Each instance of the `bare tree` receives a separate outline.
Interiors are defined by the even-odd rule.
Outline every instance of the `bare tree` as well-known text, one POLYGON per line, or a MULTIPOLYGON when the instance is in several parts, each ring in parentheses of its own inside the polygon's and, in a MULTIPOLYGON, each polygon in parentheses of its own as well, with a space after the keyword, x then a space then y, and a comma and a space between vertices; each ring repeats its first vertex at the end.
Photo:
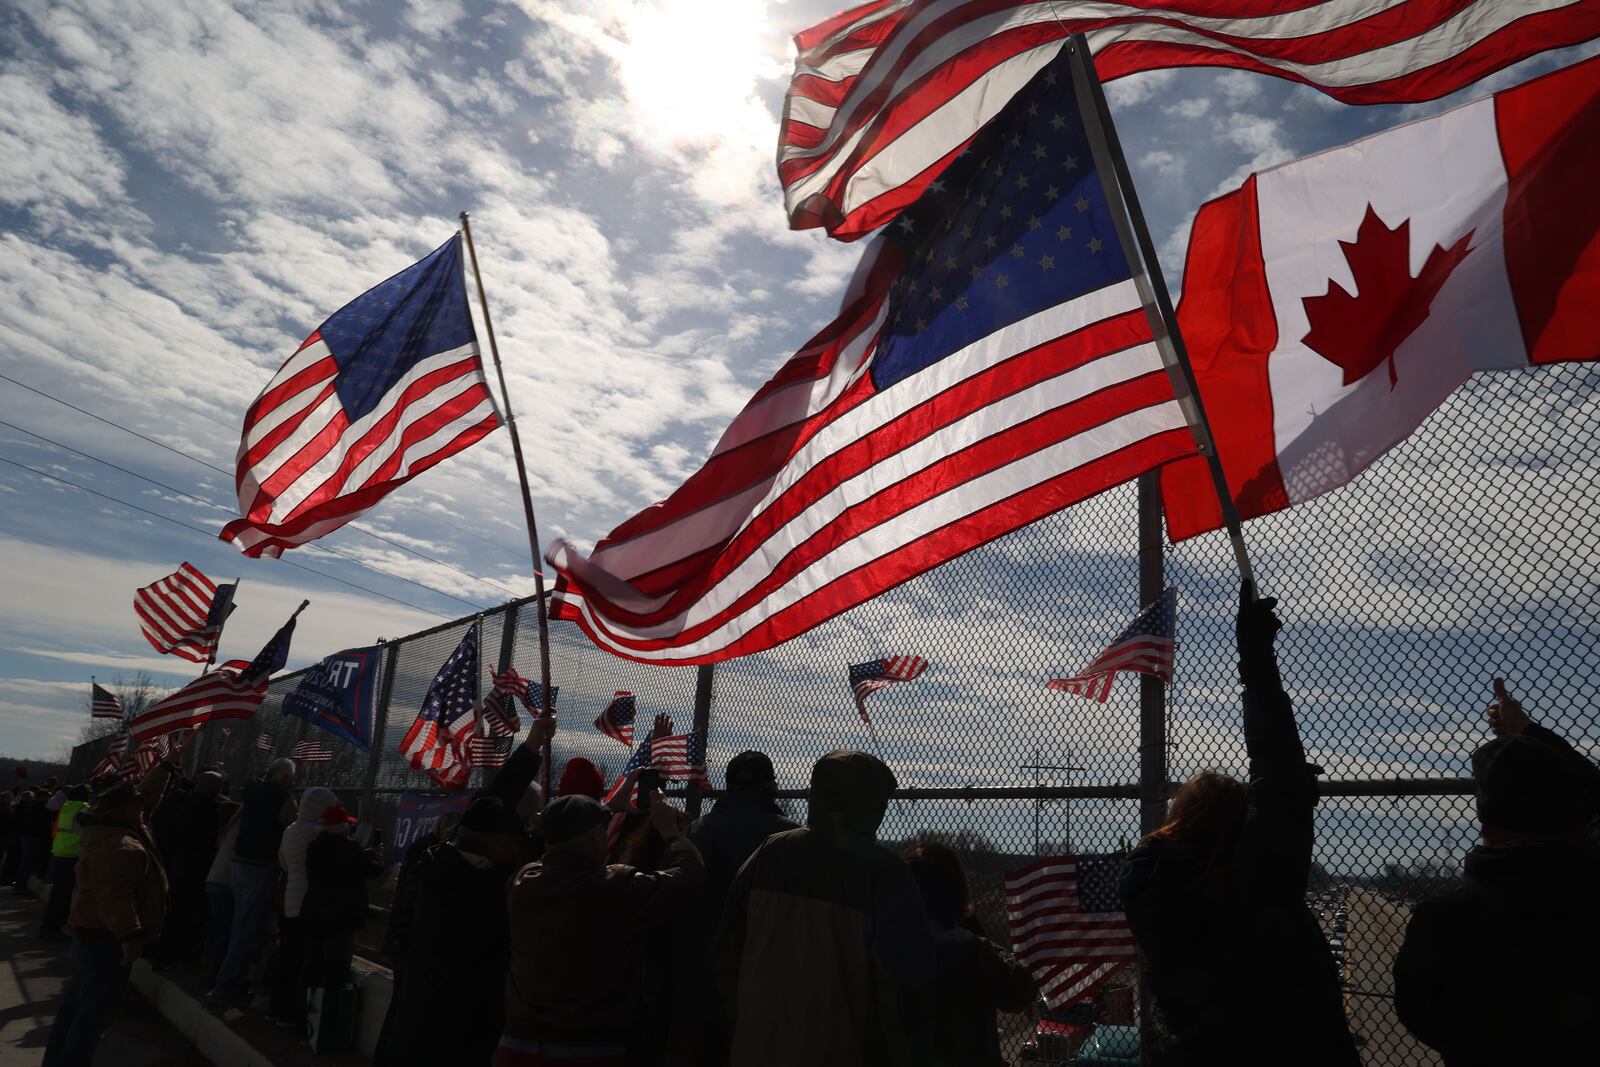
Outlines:
MULTIPOLYGON (((139 715, 164 696, 166 691, 156 685, 148 672, 141 669, 130 680, 119 674, 102 687, 112 692, 121 701, 124 713, 124 720, 90 717, 80 732, 79 743, 85 743, 120 732, 123 728, 123 722, 139 715)), ((89 711, 92 701, 87 696, 84 703, 85 710, 89 711)))

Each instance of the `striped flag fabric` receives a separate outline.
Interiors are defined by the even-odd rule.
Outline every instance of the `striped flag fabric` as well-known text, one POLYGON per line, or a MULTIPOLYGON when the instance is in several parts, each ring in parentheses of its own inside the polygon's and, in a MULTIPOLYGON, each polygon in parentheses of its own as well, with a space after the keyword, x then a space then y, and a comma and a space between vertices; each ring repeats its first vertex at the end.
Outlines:
POLYGON ((572 543, 558 539, 546 554, 558 574, 553 609, 613 654, 646 662, 712 663, 771 648, 933 567, 1196 449, 1135 282, 1132 255, 1123 249, 1080 109, 1067 56, 1038 75, 941 180, 867 249, 838 319, 781 368, 735 419, 704 466, 666 500, 622 523, 585 558, 572 543))
POLYGON ((326 744, 315 740, 305 740, 296 743, 291 749, 290 757, 298 762, 330 762, 334 757, 334 753, 326 744))
POLYGON ((475 735, 465 738, 464 753, 466 762, 473 767, 492 769, 504 766, 509 757, 510 747, 509 739, 505 737, 475 735))
POLYGON ((214 659, 223 626, 232 609, 236 584, 218 585, 189 563, 185 561, 174 573, 135 591, 134 609, 145 637, 158 652, 175 655, 193 662, 207 662, 214 659))
POLYGON ((266 696, 272 673, 285 665, 296 621, 291 618, 273 637, 252 661, 232 660, 209 672, 154 705, 131 721, 130 728, 135 739, 141 742, 172 731, 194 727, 219 719, 251 719, 266 696))
POLYGON ((1083 696, 1103 703, 1108 700, 1116 673, 1123 671, 1155 675, 1170 683, 1173 677, 1175 641, 1176 589, 1168 586, 1157 601, 1143 609, 1135 618, 1082 672, 1069 678, 1053 679, 1047 683, 1047 688, 1083 696))
POLYGON ((928 662, 920 656, 902 656, 898 655, 849 666, 848 680, 855 698, 858 713, 865 724, 872 725, 866 709, 866 700, 873 693, 887 686, 920 678, 927 670, 928 662))
POLYGON ((269 754, 273 752, 274 748, 274 741, 270 734, 263 732, 257 735, 254 744, 254 748, 259 752, 269 754))
POLYGON ((123 758, 130 742, 130 735, 125 731, 112 739, 103 756, 90 775, 90 781, 95 781, 103 778, 120 776, 123 758))
MULTIPOLYGON (((606 804, 612 802, 626 783, 627 777, 635 771, 650 769, 658 771, 663 780, 698 782, 707 787, 711 785, 705 762, 705 737, 703 732, 645 738, 635 749, 605 799, 606 804)), ((636 782, 630 795, 630 803, 637 803, 639 787, 636 782)))
POLYGON ((134 752, 133 761, 139 776, 145 775, 165 758, 166 752, 166 746, 161 742, 165 739, 160 738, 140 745, 134 752))
POLYGON ((248 556, 274 556, 330 533, 377 504, 386 494, 489 434, 500 424, 485 378, 467 302, 459 233, 426 257, 339 309, 303 342, 247 410, 237 458, 236 485, 241 518, 228 523, 219 536, 234 543, 248 556))
POLYGON ((430 685, 418 715, 402 739, 401 751, 413 769, 422 771, 444 788, 457 789, 466 786, 471 768, 461 752, 462 741, 477 734, 476 708, 480 666, 480 625, 475 622, 467 630, 430 685))
POLYGON ((119 698, 96 683, 92 683, 91 692, 91 718, 98 718, 123 719, 124 709, 119 698))
POLYGON ((874 0, 834 16, 796 35, 797 56, 780 127, 778 174, 792 228, 825 227, 836 239, 854 239, 884 224, 924 192, 967 142, 1032 76, 1051 62, 1070 34, 1084 33, 1102 81, 1144 71, 1189 66, 1233 67, 1302 82, 1349 104, 1417 102, 1443 96, 1537 52, 1586 41, 1600 33, 1600 9, 1582 0, 1336 0, 1274 4, 1253 0, 1212 0, 1202 5, 1174 5, 1164 0, 874 0))
POLYGON ((636 712, 636 700, 633 693, 626 691, 616 691, 612 699, 596 719, 594 725, 602 734, 611 737, 627 746, 632 746, 633 728, 636 712))
POLYGON ((1041 996, 1052 1011, 1087 996, 1122 968, 1136 960, 1137 952, 1132 932, 1119 906, 1117 887, 1123 856, 1106 854, 1047 858, 1004 876, 1007 921, 1015 955, 1036 979, 1041 996))

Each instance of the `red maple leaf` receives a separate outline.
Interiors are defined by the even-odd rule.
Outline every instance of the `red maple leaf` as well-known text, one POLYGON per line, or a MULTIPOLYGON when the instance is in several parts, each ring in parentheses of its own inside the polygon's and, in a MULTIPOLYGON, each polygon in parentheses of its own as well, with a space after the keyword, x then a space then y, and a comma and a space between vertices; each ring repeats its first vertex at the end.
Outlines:
POLYGON ((1302 340, 1305 345, 1344 370, 1343 385, 1358 382, 1383 362, 1388 364, 1390 389, 1398 384, 1394 360, 1396 349, 1428 318, 1431 302, 1452 272, 1468 254, 1472 230, 1447 250, 1436 244, 1416 278, 1410 276, 1409 218, 1391 230, 1369 204, 1354 242, 1339 241, 1359 295, 1353 295, 1331 279, 1324 295, 1302 298, 1310 328, 1302 340))

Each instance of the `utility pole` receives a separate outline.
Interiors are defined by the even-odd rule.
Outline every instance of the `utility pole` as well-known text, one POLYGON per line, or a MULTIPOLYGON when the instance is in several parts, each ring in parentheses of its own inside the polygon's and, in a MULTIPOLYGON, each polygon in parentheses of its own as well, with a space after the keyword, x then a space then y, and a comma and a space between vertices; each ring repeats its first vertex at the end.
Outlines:
MULTIPOLYGON (((1088 771, 1086 767, 1071 765, 1046 765, 1042 763, 1042 751, 1037 745, 1033 751, 1033 762, 1020 765, 1019 770, 1033 772, 1035 790, 1044 788, 1044 772, 1061 772, 1067 774, 1069 786, 1071 772, 1088 771)), ((1042 851, 1041 829, 1043 805, 1047 802, 1041 796, 1034 799, 1033 840, 1033 851, 1035 856, 1040 855, 1042 851)), ((1066 798, 1065 818, 1067 851, 1071 852, 1071 823, 1070 798, 1066 798)), ((1067 757, 1069 761, 1072 757, 1069 748, 1067 757)))

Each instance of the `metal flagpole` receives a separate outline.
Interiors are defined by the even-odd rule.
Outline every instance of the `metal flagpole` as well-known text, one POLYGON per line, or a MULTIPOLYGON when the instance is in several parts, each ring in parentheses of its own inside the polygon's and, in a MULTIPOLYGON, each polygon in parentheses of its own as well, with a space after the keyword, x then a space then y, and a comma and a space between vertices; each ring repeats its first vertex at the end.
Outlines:
POLYGON ((1242 535, 1241 524, 1212 435, 1151 238, 1084 35, 1074 34, 1068 41, 1076 95, 1091 147, 1102 175, 1109 166, 1113 180, 1102 184, 1124 249, 1136 249, 1142 264, 1134 264, 1136 284, 1146 308, 1154 307, 1157 319, 1152 324, 1156 343, 1165 364, 1179 376, 1179 400, 1202 453, 1206 458, 1240 575, 1254 596, 1256 588, 1252 567, 1242 535))
MULTIPOLYGON (((464 211, 459 216, 478 294, 490 351, 496 370, 502 396, 502 404, 516 464, 530 545, 536 594, 540 660, 542 712, 547 717, 553 717, 547 612, 540 550, 534 509, 519 434, 511 406, 471 232, 468 213, 464 211)), ((545 797, 549 797, 551 742, 547 736, 542 747, 540 778, 545 797)))

